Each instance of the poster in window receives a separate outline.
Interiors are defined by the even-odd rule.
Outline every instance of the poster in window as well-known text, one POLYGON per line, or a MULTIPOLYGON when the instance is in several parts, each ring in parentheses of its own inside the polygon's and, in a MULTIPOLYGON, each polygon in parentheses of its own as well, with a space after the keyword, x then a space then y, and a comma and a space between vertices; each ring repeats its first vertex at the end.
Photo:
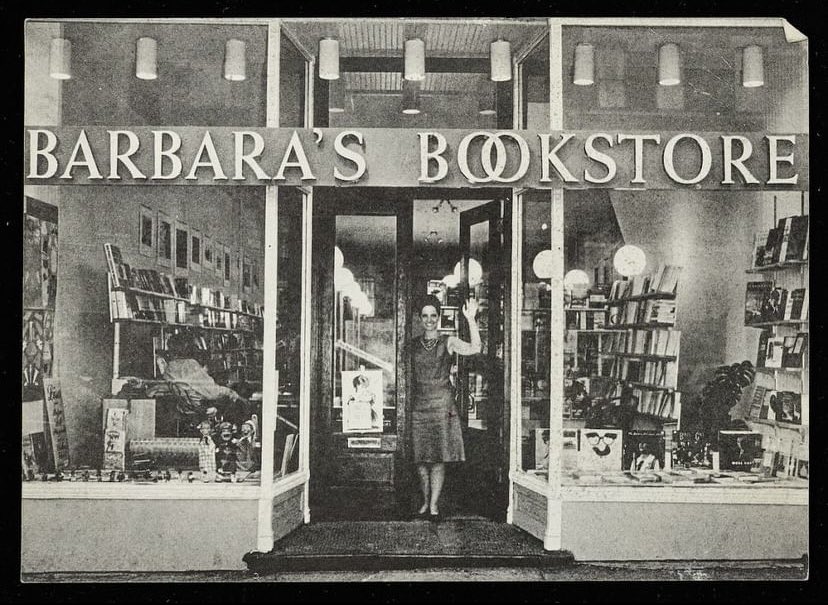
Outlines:
POLYGON ((382 408, 383 396, 383 374, 382 370, 341 371, 342 387, 342 412, 343 432, 382 432, 383 426, 383 412, 382 408))
POLYGON ((215 241, 213 248, 213 257, 215 270, 216 274, 223 279, 224 273, 224 246, 221 242, 215 241))
POLYGON ((157 214, 157 263, 161 266, 168 267, 172 267, 173 237, 173 228, 171 220, 165 213, 159 211, 157 214))
POLYGON ((189 231, 187 225, 176 220, 175 227, 175 266, 177 274, 186 274, 189 267, 189 231))
POLYGON ((155 216, 152 210, 143 205, 140 207, 139 224, 139 250, 141 255, 151 257, 155 255, 155 241, 156 233, 155 216))
POLYGON ((229 246, 224 246, 223 252, 224 262, 223 261, 224 271, 223 280, 225 286, 229 286, 231 281, 232 271, 232 266, 231 251, 229 246))
POLYGON ((48 436, 50 440, 55 469, 62 470, 69 467, 69 448, 61 389, 59 381, 54 378, 43 378, 44 399, 49 429, 48 436))
POLYGON ((200 271, 202 264, 203 247, 202 242, 202 236, 200 230, 193 228, 190 234, 191 245, 190 246, 190 269, 194 271, 200 271))
POLYGON ((202 265, 205 271, 213 271, 214 268, 213 263, 213 245, 212 238, 205 234, 202 239, 203 253, 202 265))
POLYGON ((599 429, 587 428, 581 430, 581 441, 578 456, 578 469, 582 471, 622 471, 622 463, 623 431, 616 429, 599 429))

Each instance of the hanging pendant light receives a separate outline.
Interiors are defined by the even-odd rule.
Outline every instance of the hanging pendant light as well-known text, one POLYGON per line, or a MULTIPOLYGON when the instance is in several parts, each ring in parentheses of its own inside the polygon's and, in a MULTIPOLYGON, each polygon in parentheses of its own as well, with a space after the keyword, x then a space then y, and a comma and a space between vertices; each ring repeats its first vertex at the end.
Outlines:
POLYGON ((404 60, 405 69, 404 74, 404 79, 410 81, 421 81, 425 79, 425 45, 423 40, 418 38, 413 38, 405 41, 404 60))
POLYGON ((677 45, 673 43, 666 43, 659 48, 658 57, 658 70, 659 84, 663 86, 674 86, 680 84, 681 80, 680 73, 680 62, 679 49, 677 45))
POLYGON ((510 42, 500 39, 491 43, 490 48, 490 67, 491 71, 490 76, 492 81, 496 82, 509 81, 512 77, 512 72, 510 42))
POLYGON ((402 113, 408 115, 416 115, 420 113, 420 103, 419 86, 416 82, 408 81, 403 81, 403 90, 402 113))
POLYGON ((760 87, 764 85, 764 76, 763 51, 762 47, 755 45, 744 47, 742 58, 742 81, 743 87, 751 88, 756 87, 760 87))
POLYGON ((496 115, 496 85, 488 79, 484 79, 479 83, 477 92, 478 96, 478 113, 481 115, 496 115))
POLYGON ((336 80, 340 78, 339 67, 339 44, 338 40, 330 38, 325 38, 319 41, 319 78, 325 80, 336 80))
POLYGON ((224 78, 230 81, 244 81, 246 78, 246 68, 245 45, 243 41, 235 39, 231 39, 226 42, 224 69, 224 78))
POLYGON ((582 43, 576 46, 575 51, 573 84, 580 86, 588 86, 594 84, 594 47, 592 44, 582 43))
POLYGON ((71 44, 70 40, 63 38, 55 38, 51 40, 50 63, 50 77, 61 80, 71 79, 71 44))
POLYGON ((145 80, 153 80, 157 79, 157 43, 155 39, 147 37, 142 37, 137 40, 136 47, 136 77, 145 80))
POLYGON ((331 113, 345 113, 345 87, 342 79, 338 79, 329 82, 328 111, 331 113))

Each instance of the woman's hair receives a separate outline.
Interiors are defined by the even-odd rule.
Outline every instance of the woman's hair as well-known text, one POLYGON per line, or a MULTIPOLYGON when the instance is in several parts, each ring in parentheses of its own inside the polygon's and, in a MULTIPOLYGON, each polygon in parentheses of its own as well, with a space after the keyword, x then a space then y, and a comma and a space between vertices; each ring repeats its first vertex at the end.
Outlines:
POLYGON ((433 295, 428 295, 418 300, 415 310, 417 315, 421 315, 422 311, 425 307, 430 306, 434 307, 438 315, 441 313, 441 304, 438 298, 433 295))
POLYGON ((356 389, 360 384, 366 384, 366 385, 370 384, 369 378, 363 374, 359 374, 354 377, 353 381, 353 385, 356 389))

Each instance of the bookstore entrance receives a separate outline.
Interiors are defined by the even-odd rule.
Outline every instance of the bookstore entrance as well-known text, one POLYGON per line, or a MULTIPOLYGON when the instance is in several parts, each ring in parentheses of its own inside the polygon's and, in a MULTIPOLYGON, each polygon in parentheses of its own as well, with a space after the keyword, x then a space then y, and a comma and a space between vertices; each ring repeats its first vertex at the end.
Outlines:
POLYGON ((398 520, 410 518, 421 502, 412 445, 413 371, 409 348, 424 334, 416 304, 429 294, 440 300, 438 330, 441 337, 471 341, 469 325, 462 311, 464 300, 475 299, 478 305, 477 322, 481 339, 481 353, 468 356, 453 355, 451 376, 464 444, 465 462, 448 464, 440 512, 449 517, 475 516, 505 521, 508 490, 509 416, 504 357, 507 332, 506 307, 510 257, 508 235, 511 190, 494 189, 318 188, 314 188, 312 291, 314 325, 311 398, 310 505, 312 520, 398 520))

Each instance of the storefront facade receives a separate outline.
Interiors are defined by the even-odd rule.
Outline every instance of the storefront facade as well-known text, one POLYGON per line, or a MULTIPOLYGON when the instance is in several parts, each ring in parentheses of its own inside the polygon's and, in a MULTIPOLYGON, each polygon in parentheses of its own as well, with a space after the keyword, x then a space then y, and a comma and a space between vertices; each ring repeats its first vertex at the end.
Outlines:
POLYGON ((483 351, 457 362, 455 381, 467 455, 448 475, 446 510, 510 523, 581 560, 797 558, 808 552, 808 41, 784 20, 525 19, 271 19, 267 20, 45 20, 26 23, 26 51, 22 561, 25 572, 242 569, 244 552, 271 550, 274 541, 306 522, 404 519, 415 505, 417 491, 411 455, 411 370, 407 346, 423 332, 414 307, 427 292, 441 298, 440 332, 466 338, 462 301, 477 299, 483 351), (202 441, 197 428, 211 394, 196 397, 170 369, 181 334, 223 399, 219 409, 233 426, 202 441))

